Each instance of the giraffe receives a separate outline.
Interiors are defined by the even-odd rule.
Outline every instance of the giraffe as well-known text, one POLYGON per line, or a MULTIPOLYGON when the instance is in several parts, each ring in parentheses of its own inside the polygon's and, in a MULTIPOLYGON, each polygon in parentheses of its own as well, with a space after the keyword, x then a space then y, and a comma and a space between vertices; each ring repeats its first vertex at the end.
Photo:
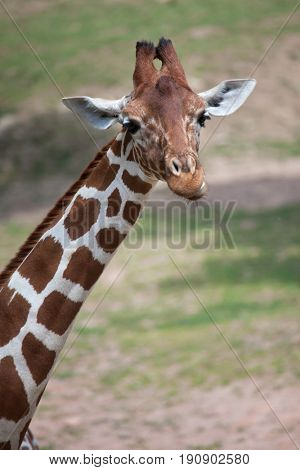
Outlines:
POLYGON ((206 193, 207 187, 204 171, 198 156, 201 126, 212 116, 225 116, 237 110, 255 88, 255 79, 228 80, 205 92, 197 94, 189 87, 185 74, 171 41, 161 37, 157 46, 150 42, 142 41, 136 43, 136 62, 133 77, 133 92, 118 100, 95 99, 85 96, 64 98, 63 103, 80 117, 98 129, 106 129, 119 122, 122 126, 116 137, 103 148, 30 236, 0 276, 0 449, 37 448, 28 427, 50 377, 52 369, 67 338, 77 313, 116 250, 138 218, 146 199, 158 180, 165 181, 172 191, 188 200, 198 200, 206 193), (152 62, 157 58, 162 63, 159 71, 152 62))

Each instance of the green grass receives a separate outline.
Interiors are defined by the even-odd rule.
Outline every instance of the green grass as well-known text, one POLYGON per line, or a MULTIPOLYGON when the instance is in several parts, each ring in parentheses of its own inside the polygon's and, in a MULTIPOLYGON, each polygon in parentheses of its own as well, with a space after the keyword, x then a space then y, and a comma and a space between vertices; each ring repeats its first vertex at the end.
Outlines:
MULTIPOLYGON (((297 344, 297 333, 299 329, 300 231, 299 215, 300 205, 256 213, 235 213, 228 224, 235 248, 228 248, 223 241, 219 249, 214 248, 214 222, 206 217, 202 224, 194 215, 178 217, 173 224, 172 236, 184 237, 184 233, 201 235, 204 230, 208 232, 213 243, 206 249, 192 249, 189 245, 179 250, 170 250, 168 243, 171 233, 165 230, 171 222, 169 213, 165 217, 145 212, 137 230, 142 243, 139 249, 122 247, 84 305, 69 341, 80 333, 75 343, 57 370, 57 379, 64 380, 78 374, 93 382, 95 390, 106 388, 121 398, 132 390, 148 387, 158 387, 171 399, 184 387, 210 387, 229 383, 245 377, 245 373, 213 324, 212 319, 218 324, 252 374, 259 376, 276 377, 284 373, 296 378, 300 376, 300 353, 297 344), (131 259, 123 274, 99 308, 96 306, 130 254, 131 259), (170 254, 199 298, 199 302, 170 259, 170 254), (81 330, 88 318, 88 326, 81 330), (95 314, 89 319, 95 308, 95 314)), ((5 262, 29 230, 29 226, 9 223, 1 227, 1 263, 5 262)))
POLYGON ((0 247, 0 266, 3 267, 9 260, 9 258, 13 256, 15 252, 21 245, 25 240, 33 227, 30 223, 25 223, 6 222, 4 225, 3 222, 0 226, 0 238, 1 242, 0 247))
MULTIPOLYGON (((243 55, 256 54, 263 46, 263 39, 267 36, 274 35, 278 25, 273 26, 269 18, 285 17, 291 11, 295 4, 294 0, 254 0, 250 2, 235 0, 212 0, 208 2, 200 2, 196 0, 179 0, 144 2, 130 0, 126 2, 120 1, 57 1, 45 2, 43 8, 35 7, 35 1, 27 2, 15 1, 12 6, 6 1, 8 7, 22 30, 65 94, 69 94, 78 87, 101 86, 105 87, 118 85, 129 86, 134 62, 134 45, 137 39, 145 38, 156 41, 162 35, 173 38, 179 53, 188 68, 188 72, 198 76, 202 70, 213 66, 212 54, 229 48, 243 55), (202 36, 201 28, 206 28, 207 36, 202 36), (193 60, 199 56, 199 61, 193 60)), ((23 101, 32 97, 41 102, 53 102, 59 95, 43 68, 34 56, 8 16, 3 11, 0 20, 0 37, 2 52, 0 90, 2 112, 16 109, 23 101)), ((293 22, 287 29, 298 29, 293 22)))
POLYGON ((300 157, 300 139, 298 135, 287 139, 255 139, 251 141, 246 141, 238 136, 232 136, 231 140, 223 144, 216 144, 205 149, 206 156, 211 157, 209 156, 221 155, 225 157, 239 157, 243 158, 244 153, 249 151, 250 148, 253 152, 253 153, 261 155, 265 158, 278 158, 283 159, 291 157, 300 157))
POLYGON ((282 158, 291 157, 300 157, 300 139, 298 136, 293 139, 286 140, 278 139, 269 140, 263 141, 257 141, 257 148, 259 152, 266 151, 269 155, 272 151, 272 155, 274 155, 282 158))

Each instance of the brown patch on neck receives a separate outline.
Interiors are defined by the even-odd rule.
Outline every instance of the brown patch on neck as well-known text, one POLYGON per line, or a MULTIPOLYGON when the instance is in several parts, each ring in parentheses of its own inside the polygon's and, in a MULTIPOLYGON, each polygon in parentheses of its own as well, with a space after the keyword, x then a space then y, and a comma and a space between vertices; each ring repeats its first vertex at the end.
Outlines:
POLYGON ((5 418, 16 422, 27 414, 29 406, 24 386, 18 374, 12 356, 7 356, 0 361, 0 394, 1 398, 0 403, 0 418, 5 418))
POLYGON ((153 186, 151 184, 144 181, 138 176, 133 176, 126 170, 124 170, 122 177, 122 179, 126 186, 132 191, 136 193, 147 194, 153 186))
POLYGON ((99 245, 105 252, 109 253, 113 253, 121 243, 126 236, 126 234, 123 234, 119 232, 116 228, 112 227, 108 228, 104 228, 99 231, 96 237, 97 241, 99 245))
POLYGON ((25 337, 22 344, 22 352, 35 382, 39 385, 47 376, 53 365, 56 355, 55 351, 51 351, 40 341, 31 333, 28 333, 25 337))
POLYGON ((132 225, 135 223, 139 215, 141 209, 141 205, 132 201, 127 201, 124 207, 123 214, 124 219, 132 225))
POLYGON ((22 327, 25 323, 27 319, 30 307, 30 304, 19 294, 5 286, 2 290, 0 298, 0 313, 1 311, 0 320, 0 348, 6 344, 17 335, 22 327))
POLYGON ((85 290, 89 290, 97 280, 102 273, 105 266, 98 261, 94 259, 92 253, 88 248, 84 247, 80 247, 72 256, 70 260, 68 265, 63 274, 64 278, 81 285, 85 290), (83 265, 86 269, 82 269, 83 265))
POLYGON ((107 217, 113 217, 117 215, 119 213, 122 201, 118 188, 116 188, 111 194, 108 198, 108 201, 106 213, 107 217))
POLYGON ((87 199, 83 199, 81 196, 77 196, 71 209, 64 222, 64 224, 71 240, 75 240, 79 238, 89 231, 94 224, 97 220, 100 212, 100 203, 97 199, 91 198, 87 199))
POLYGON ((109 160, 106 155, 97 166, 90 176, 87 179, 85 183, 87 187, 93 187, 101 191, 105 191, 108 187, 115 179, 117 175, 119 168, 119 164, 110 164, 109 160))
POLYGON ((38 312, 37 318, 37 322, 42 324, 48 329, 59 335, 63 335, 67 330, 71 324, 79 310, 81 306, 81 302, 74 302, 63 295, 60 292, 54 291, 46 297, 43 303, 38 312))
POLYGON ((87 166, 79 178, 57 202, 53 208, 48 213, 43 221, 38 226, 21 247, 14 258, 7 265, 0 275, 0 287, 2 287, 12 274, 20 265, 37 243, 45 232, 55 224, 63 214, 64 211, 78 190, 87 180, 102 159, 104 157, 114 141, 114 139, 101 149, 101 150, 96 156, 94 160, 87 166))
POLYGON ((50 236, 38 242, 34 251, 29 254, 28 261, 20 266, 19 272, 24 278, 28 279, 33 288, 39 293, 43 290, 52 279, 58 268, 63 253, 63 249, 59 242, 56 241, 50 236))

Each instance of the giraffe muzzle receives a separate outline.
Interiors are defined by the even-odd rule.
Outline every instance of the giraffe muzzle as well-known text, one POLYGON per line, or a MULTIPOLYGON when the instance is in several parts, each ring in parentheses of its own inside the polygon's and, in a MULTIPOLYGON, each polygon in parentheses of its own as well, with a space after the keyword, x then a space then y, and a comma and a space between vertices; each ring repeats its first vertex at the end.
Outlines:
POLYGON ((166 177, 166 181, 170 189, 176 194, 188 199, 192 200, 196 200, 202 198, 206 194, 207 190, 207 184, 205 178, 204 170, 202 166, 198 164, 191 168, 184 168, 179 160, 179 163, 176 158, 172 158, 169 164, 169 171, 166 177))
POLYGON ((169 153, 166 159, 166 181, 170 189, 176 194, 188 199, 193 200, 199 199, 205 195, 207 190, 207 185, 205 179, 204 169, 200 164, 197 155, 192 152, 180 153, 177 154, 173 151, 169 153))

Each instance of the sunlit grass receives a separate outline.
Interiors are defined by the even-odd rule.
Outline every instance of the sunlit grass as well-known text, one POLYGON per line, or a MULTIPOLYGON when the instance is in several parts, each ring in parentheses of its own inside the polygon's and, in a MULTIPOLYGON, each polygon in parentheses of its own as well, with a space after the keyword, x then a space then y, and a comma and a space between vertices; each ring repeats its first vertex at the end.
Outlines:
MULTIPOLYGON (((83 86, 88 90, 91 85, 105 87, 118 85, 129 86, 134 62, 134 45, 137 39, 151 39, 156 41, 160 36, 170 37, 174 39, 180 55, 188 68, 189 73, 198 74, 202 68, 208 69, 212 63, 210 55, 215 52, 230 48, 245 55, 261 48, 263 44, 262 37, 275 34, 276 26, 271 26, 270 17, 286 16, 296 4, 293 0, 254 0, 250 2, 241 2, 237 0, 213 0, 208 2, 172 0, 168 1, 139 2, 134 0, 109 2, 92 0, 88 2, 77 0, 72 2, 56 0, 45 4, 42 8, 35 7, 34 2, 14 1, 12 5, 7 4, 22 30, 47 67, 63 91, 68 94, 83 86), (199 61, 189 60, 195 56, 199 57, 199 61), (252 31, 255 24, 255 35, 252 31)), ((19 107, 22 101, 30 97, 37 97, 44 102, 51 101, 60 94, 50 83, 49 78, 24 41, 7 15, 3 12, 0 21, 0 37, 2 50, 0 91, 2 112, 19 107)))

